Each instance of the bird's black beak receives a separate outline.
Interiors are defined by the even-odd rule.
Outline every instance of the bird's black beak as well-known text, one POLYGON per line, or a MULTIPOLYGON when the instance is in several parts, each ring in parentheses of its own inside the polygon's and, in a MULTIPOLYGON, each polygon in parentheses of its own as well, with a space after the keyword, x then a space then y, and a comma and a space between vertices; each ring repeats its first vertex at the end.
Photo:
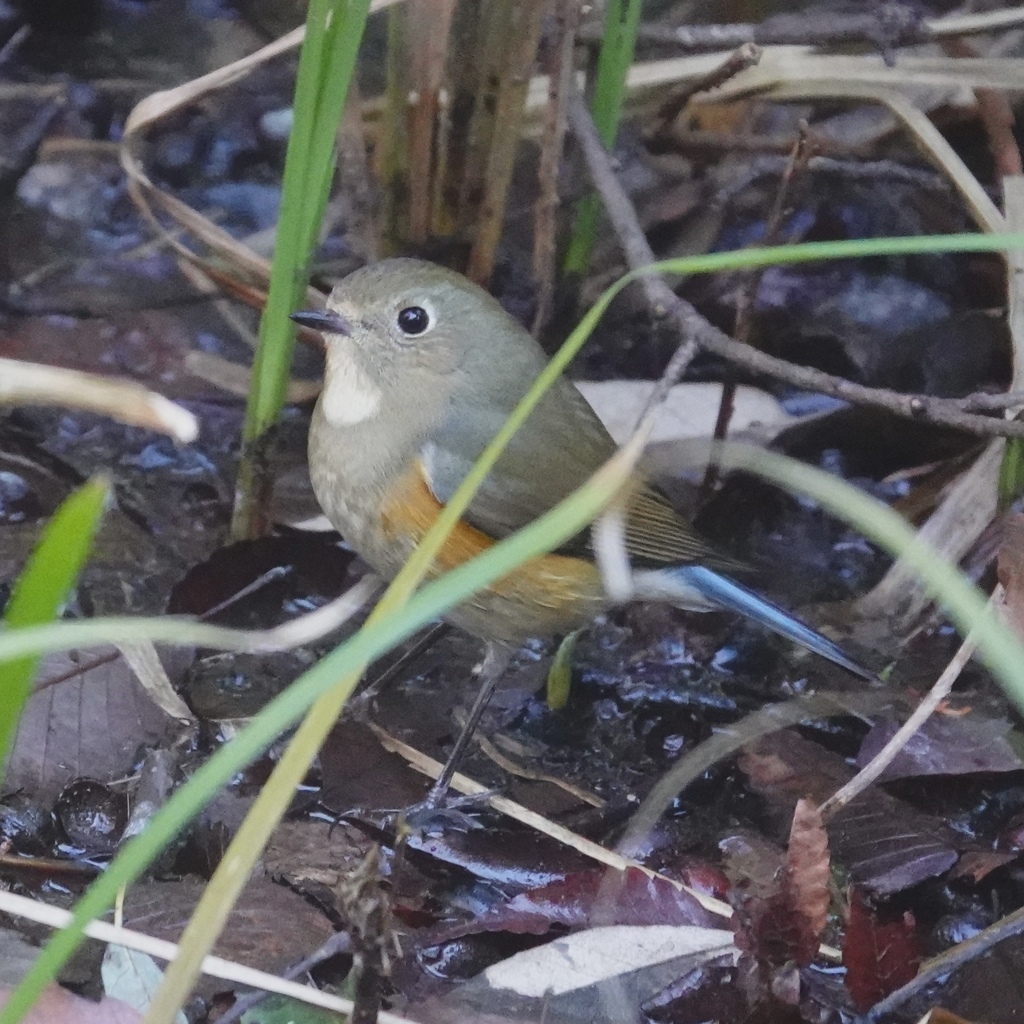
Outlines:
POLYGON ((310 310, 294 312, 290 315, 290 319, 301 326, 316 330, 322 333, 331 334, 341 334, 345 336, 352 336, 353 328, 349 321, 339 314, 328 310, 310 310))

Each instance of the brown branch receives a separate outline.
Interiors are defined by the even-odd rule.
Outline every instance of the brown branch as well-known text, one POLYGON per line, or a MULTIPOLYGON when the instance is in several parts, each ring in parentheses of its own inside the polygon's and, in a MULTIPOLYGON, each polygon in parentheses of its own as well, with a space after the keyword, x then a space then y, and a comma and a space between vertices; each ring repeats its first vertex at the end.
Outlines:
MULTIPOLYGON (((681 374, 700 349, 755 374, 765 375, 802 389, 855 403, 875 406, 904 418, 927 421, 983 436, 1024 437, 1024 422, 966 413, 958 400, 874 388, 778 358, 739 343, 709 323, 691 304, 677 296, 663 279, 649 274, 639 281, 654 315, 672 320, 686 341, 672 362, 679 362, 681 374)), ((630 268, 635 269, 656 262, 632 203, 617 179, 610 157, 599 138, 591 116, 577 90, 569 101, 569 122, 584 155, 593 184, 601 198, 630 268)))
POLYGON ((546 60, 549 79, 549 93, 541 144, 540 164, 538 169, 539 193, 534 209, 533 277, 538 290, 537 308, 532 326, 533 335, 538 338, 550 319, 554 301, 557 253, 556 248, 557 213, 559 204, 558 178, 566 131, 566 103, 574 69, 573 61, 575 33, 580 14, 580 0, 555 0, 555 26, 546 60))
MULTIPOLYGON (((988 146, 996 166, 996 175, 999 179, 1024 173, 1024 165, 1014 132, 1015 118, 1013 107, 1006 93, 997 89, 977 87, 974 91, 979 119, 984 127, 988 140, 988 146)), ((971 42, 960 38, 943 41, 942 49, 951 56, 961 58, 971 58, 979 56, 978 48, 971 42)))
POLYGON ((995 393, 977 392, 955 401, 965 411, 1000 411, 1020 405, 1024 407, 1024 391, 1010 391, 1001 393, 995 393))
MULTIPOLYGON (((780 179, 773 204, 768 216, 763 244, 769 246, 779 244, 788 198, 794 179, 805 173, 813 151, 813 144, 809 142, 807 121, 801 119, 798 136, 780 179)), ((737 298, 734 332, 737 341, 751 346, 755 325, 754 311, 756 299, 766 268, 762 267, 749 272, 737 298)), ((724 380, 718 413, 713 432, 713 440, 724 440, 733 414, 737 387, 736 375, 730 372, 724 380)), ((701 488, 701 501, 706 500, 718 482, 719 465, 717 460, 711 459, 708 464, 701 488)))
MULTIPOLYGON (((898 47, 966 35, 995 31, 1024 23, 1024 7, 957 18, 924 19, 916 5, 886 1, 867 13, 811 15, 805 13, 778 15, 758 24, 743 23, 738 24, 681 26, 644 24, 639 27, 638 40, 647 43, 672 46, 691 52, 732 49, 751 42, 760 45, 800 45, 823 46, 867 41, 885 52, 898 47)), ((581 42, 600 41, 601 25, 594 23, 584 26, 580 33, 581 42)))

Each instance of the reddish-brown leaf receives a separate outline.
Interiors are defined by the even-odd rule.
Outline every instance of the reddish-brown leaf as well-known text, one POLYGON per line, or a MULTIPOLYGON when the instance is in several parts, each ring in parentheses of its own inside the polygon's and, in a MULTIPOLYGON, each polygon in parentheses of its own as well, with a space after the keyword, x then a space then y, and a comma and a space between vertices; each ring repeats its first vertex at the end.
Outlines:
POLYGON ((790 830, 790 846, 786 852, 786 883, 792 894, 795 909, 804 916, 816 939, 823 932, 828 916, 828 879, 830 867, 828 851, 828 838, 817 804, 809 800, 800 800, 793 815, 793 826, 790 830))
POLYGON ((794 912, 803 918, 811 940, 810 947, 798 951, 794 958, 802 967, 809 964, 815 953, 819 939, 825 927, 829 903, 830 856, 827 836, 818 804, 802 798, 797 804, 792 824, 787 854, 786 885, 794 912))
POLYGON ((432 937, 432 941, 449 941, 454 938, 484 932, 502 931, 519 934, 543 934, 555 926, 575 930, 606 925, 680 925, 713 928, 728 927, 723 919, 704 909, 694 897, 667 879, 651 876, 637 868, 629 868, 622 872, 600 868, 576 872, 558 881, 518 894, 507 903, 469 922, 450 927, 432 937))
POLYGON ((843 961, 847 971, 845 981, 856 1006, 862 1013, 916 976, 920 961, 918 943, 913 915, 908 912, 889 921, 880 920, 856 890, 851 891, 850 916, 843 953, 843 961))
POLYGON ((752 897, 742 901, 736 907, 735 922, 737 947, 751 954, 762 966, 777 968, 795 962, 808 963, 817 949, 817 943, 805 917, 794 911, 791 893, 784 888, 768 897, 752 897))
POLYGON ((830 857, 827 837, 817 803, 801 798, 796 805, 785 864, 777 871, 767 890, 763 884, 758 891, 748 889, 742 897, 735 898, 737 945, 754 956, 761 965, 777 968, 793 964, 806 966, 814 959, 827 919, 829 896, 830 857))

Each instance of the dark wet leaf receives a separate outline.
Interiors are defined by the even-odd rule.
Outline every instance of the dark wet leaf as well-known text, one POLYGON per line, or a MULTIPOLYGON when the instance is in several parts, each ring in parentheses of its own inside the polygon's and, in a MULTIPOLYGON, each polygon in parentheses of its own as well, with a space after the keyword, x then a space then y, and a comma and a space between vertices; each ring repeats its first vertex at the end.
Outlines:
MULTIPOLYGON (((214 949, 215 954, 264 971, 279 973, 289 965, 316 949, 335 932, 325 916, 302 897, 264 878, 253 878, 242 892, 214 949)), ((125 899, 124 922, 126 926, 172 941, 178 941, 204 889, 203 883, 188 879, 174 882, 146 882, 130 888, 125 899)), ((218 991, 231 986, 208 978, 203 984, 204 991, 218 991)))
POLYGON ((357 808, 381 810, 407 807, 423 799, 429 787, 428 780, 410 767, 404 758, 383 748, 379 739, 366 725, 350 720, 341 720, 334 726, 320 753, 322 780, 321 801, 330 811, 340 813, 357 808))
POLYGON ((853 881, 875 896, 882 896, 903 891, 929 878, 939 876, 956 862, 959 843, 956 837, 942 822, 884 794, 874 793, 853 801, 830 822, 829 831, 836 859, 847 866, 853 881))
POLYGON ((50 801, 72 779, 85 776, 105 783, 131 774, 142 745, 155 745, 178 729, 178 723, 153 702, 119 652, 111 648, 95 648, 88 651, 46 656, 43 662, 35 690, 22 715, 8 767, 6 785, 13 789, 23 789, 42 802, 50 801))
MULTIPOLYGON (((881 776, 880 780, 927 775, 958 775, 979 772, 1002 772, 1022 770, 1024 763, 1008 738, 1012 731, 1012 724, 1006 719, 988 717, 974 712, 955 716, 940 714, 931 716, 912 737, 881 776)), ((898 729, 896 722, 884 721, 876 724, 865 738, 857 757, 857 766, 862 767, 872 759, 898 729)))
MULTIPOLYGON (((961 841, 939 818, 927 814, 873 786, 837 813, 829 823, 828 832, 834 858, 846 867, 857 884, 877 896, 901 891, 947 870, 956 860, 961 841)), ((789 729, 766 737, 743 752, 739 762, 754 789, 768 799, 773 808, 790 816, 797 798, 805 796, 820 804, 853 775, 844 760, 789 729)))
POLYGON ((206 616, 220 623, 252 628, 268 628, 280 623, 282 618, 311 610, 342 594, 354 580, 349 571, 355 556, 342 547, 334 535, 294 532, 285 535, 235 543, 217 550, 208 560, 192 568, 172 590, 168 608, 169 613, 206 616))
POLYGON ((253 655, 247 654, 209 654, 197 659, 188 669, 181 683, 181 695, 193 712, 202 720, 237 720, 251 717, 282 691, 313 663, 314 657, 305 651, 298 650, 253 655))
POLYGON ((921 962, 914 918, 909 912, 893 914, 883 921, 869 906, 860 892, 854 888, 851 895, 850 913, 843 950, 843 962, 847 970, 846 984, 857 1008, 863 1012, 914 977, 921 962))
MULTIPOLYGON (((968 962, 943 982, 934 986, 908 1006, 915 1012, 924 1013, 941 1000, 942 1005, 961 1018, 986 1024, 1016 1024, 1024 995, 1022 968, 1024 961, 1024 942, 1019 934, 1007 937, 993 950, 968 962)), ((955 1020, 943 1024, 958 1024, 955 1020)))
POLYGON ((530 830, 498 827, 463 832, 449 831, 444 836, 409 838, 409 848, 419 854, 425 854, 445 865, 459 868, 482 880, 494 882, 504 887, 535 888, 556 882, 590 865, 589 859, 553 840, 530 830))
POLYGON ((710 964, 693 969, 674 981, 644 1003, 640 1009, 653 1024, 705 1024, 708 1020, 721 1024, 740 1024, 748 1017, 749 1009, 742 987, 738 983, 738 972, 735 966, 710 964))
POLYGON ((636 867, 621 871, 595 868, 572 874, 559 881, 521 893, 505 904, 457 929, 456 933, 464 935, 485 931, 504 931, 517 933, 542 934, 554 927, 576 930, 584 928, 612 925, 687 925, 709 928, 724 927, 724 919, 708 911, 689 893, 666 879, 651 876, 636 867))

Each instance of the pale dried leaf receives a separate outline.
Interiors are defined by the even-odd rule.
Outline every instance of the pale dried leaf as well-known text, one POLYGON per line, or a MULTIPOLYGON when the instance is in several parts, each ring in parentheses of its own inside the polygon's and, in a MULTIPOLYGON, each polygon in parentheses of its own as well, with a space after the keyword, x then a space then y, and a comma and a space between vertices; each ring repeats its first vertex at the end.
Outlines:
POLYGON ((735 949, 732 931, 684 926, 612 926, 591 929, 518 954, 487 969, 482 976, 491 988, 509 990, 524 998, 541 998, 548 994, 557 995, 590 986, 635 971, 684 956, 701 955, 707 959, 735 949))
MULTIPOLYGON (((712 435, 721 399, 722 385, 718 383, 685 383, 673 387, 657 415, 650 439, 651 444, 712 435)), ((602 420, 617 443, 622 443, 631 435, 641 414, 647 405, 654 385, 648 381, 616 380, 603 382, 577 382, 577 386, 602 420)), ((765 440, 772 438, 780 429, 791 424, 794 418, 787 413, 773 396, 756 388, 741 385, 737 390, 730 425, 730 432, 752 431, 765 440)))
POLYGON ((164 666, 160 660, 155 647, 152 643, 142 643, 134 645, 117 645, 121 654, 155 704, 170 716, 183 722, 190 723, 197 721, 191 711, 175 690, 164 666))
POLYGON ((74 408, 106 415, 120 422, 166 434, 182 445, 190 443, 198 437, 198 422, 193 413, 133 381, 102 376, 59 367, 0 358, 0 405, 30 405, 74 408))
MULTIPOLYGON (((105 951, 101 967, 101 974, 106 995, 122 1002, 140 1012, 147 1010, 165 974, 150 955, 116 944, 110 944, 105 951)), ((187 1024, 187 1018, 180 1010, 175 1017, 175 1024, 187 1024)))

